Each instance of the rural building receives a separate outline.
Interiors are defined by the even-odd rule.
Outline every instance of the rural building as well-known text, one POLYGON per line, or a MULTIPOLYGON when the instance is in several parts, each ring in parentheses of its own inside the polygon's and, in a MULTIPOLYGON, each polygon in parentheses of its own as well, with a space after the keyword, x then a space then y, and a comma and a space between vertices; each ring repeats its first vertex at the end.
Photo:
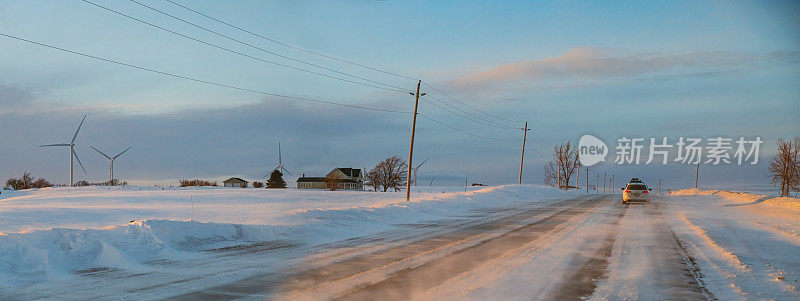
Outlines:
POLYGON ((324 177, 306 177, 305 174, 297 180, 297 189, 327 189, 326 182, 324 181, 324 177))
POLYGON ((339 179, 339 181, 337 189, 346 190, 363 190, 364 186, 362 170, 360 169, 346 168, 335 168, 324 177, 306 177, 305 175, 297 180, 297 189, 328 189, 325 179, 327 177, 331 177, 339 179))
POLYGON ((233 177, 223 181, 224 187, 238 187, 245 188, 247 187, 249 182, 237 177, 233 177))

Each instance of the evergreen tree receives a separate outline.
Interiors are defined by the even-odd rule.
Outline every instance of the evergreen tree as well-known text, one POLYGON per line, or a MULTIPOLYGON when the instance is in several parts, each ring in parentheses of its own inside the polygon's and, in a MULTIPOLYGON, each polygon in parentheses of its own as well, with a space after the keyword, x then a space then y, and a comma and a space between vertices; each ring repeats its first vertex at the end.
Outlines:
POLYGON ((286 184, 282 177, 282 173, 278 170, 274 170, 270 175, 269 179, 266 183, 266 188, 286 188, 286 184))

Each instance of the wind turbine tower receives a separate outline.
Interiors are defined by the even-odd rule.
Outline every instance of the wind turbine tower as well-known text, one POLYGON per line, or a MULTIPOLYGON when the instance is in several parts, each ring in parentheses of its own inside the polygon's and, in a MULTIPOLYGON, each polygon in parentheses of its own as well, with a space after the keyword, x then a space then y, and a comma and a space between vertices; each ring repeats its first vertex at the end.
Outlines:
MULTIPOLYGON (((292 176, 295 176, 290 172, 288 171, 282 163, 282 158, 280 142, 278 143, 279 153, 279 165, 272 170, 278 170, 282 172, 282 173, 285 172, 292 176)), ((269 174, 267 174, 266 177, 269 177, 269 174)))
POLYGON ((103 156, 110 160, 110 172, 109 185, 111 185, 114 178, 113 175, 114 161, 120 156, 132 148, 132 146, 128 148, 116 155, 112 157, 111 157, 92 146, 89 146, 93 149, 99 153, 103 156))
POLYGON ((430 159, 431 158, 426 158, 424 161, 414 168, 412 169, 414 176, 413 174, 413 178, 414 186, 417 186, 417 172, 420 167, 430 159))
POLYGON ((39 147, 65 146, 69 147, 69 186, 72 187, 73 185, 73 158, 78 161, 79 164, 85 174, 88 174, 83 166, 76 153, 74 149, 75 145, 75 141, 84 121, 85 121, 86 116, 85 114, 77 129, 73 136, 72 140, 68 143, 55 144, 41 145, 39 147))

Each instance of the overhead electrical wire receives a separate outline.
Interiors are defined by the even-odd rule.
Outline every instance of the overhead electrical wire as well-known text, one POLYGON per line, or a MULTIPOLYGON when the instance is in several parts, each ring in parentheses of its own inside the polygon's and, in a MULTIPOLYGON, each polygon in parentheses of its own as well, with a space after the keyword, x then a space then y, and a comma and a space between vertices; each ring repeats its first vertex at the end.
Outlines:
POLYGON ((399 90, 405 92, 405 88, 400 87, 373 80, 337 70, 316 64, 277 53, 231 37, 186 20, 135 0, 129 0, 129 1, 156 12, 169 17, 202 30, 224 38, 260 51, 286 59, 336 73, 365 81, 399 90))
POLYGON ((422 81, 425 85, 437 92, 447 97, 472 109, 482 113, 488 116, 510 122, 521 122, 523 121, 508 119, 492 114, 485 112, 470 105, 455 98, 444 92, 433 86, 425 81, 422 81))
POLYGON ((426 115, 422 113, 418 113, 418 115, 424 118, 439 124, 441 125, 461 132, 467 134, 481 138, 490 140, 499 141, 519 141, 522 139, 509 139, 497 138, 489 137, 473 133, 468 131, 445 123, 433 118, 426 115))
MULTIPOLYGON (((324 100, 292 96, 240 87, 196 78, 188 76, 162 71, 155 69, 131 64, 111 59, 101 57, 77 51, 67 49, 11 35, 0 32, 0 36, 2 36, 35 45, 76 55, 139 70, 145 71, 162 75, 224 88, 253 93, 283 98, 295 101, 318 103, 350 108, 389 113, 406 114, 414 114, 411 112, 347 104, 324 100)), ((497 141, 517 141, 520 139, 507 139, 495 138, 473 133, 469 131, 456 127, 433 118, 421 113, 417 113, 422 117, 449 128, 466 134, 485 139, 497 141)))
POLYGON ((112 9, 87 0, 81 0, 81 1, 130 19, 150 26, 182 37, 188 39, 222 50, 235 54, 259 61, 299 71, 305 72, 352 83, 395 92, 408 93, 408 91, 393 88, 389 88, 347 79, 326 74, 314 71, 296 67, 263 59, 221 46, 195 38, 140 19, 112 9))
POLYGON ((189 11, 219 23, 252 35, 277 44, 296 50, 301 51, 334 60, 382 73, 412 80, 417 80, 417 78, 407 76, 395 73, 347 60, 339 58, 315 51, 292 45, 248 30, 221 20, 206 14, 170 0, 165 0, 165 1, 189 11))
MULTIPOLYGON (((249 30, 214 17, 171 0, 163 0, 169 3, 206 18, 227 26, 249 34, 254 36, 283 46, 292 49, 309 53, 337 61, 394 76, 407 79, 416 80, 416 78, 391 72, 378 68, 369 66, 329 55, 319 52, 292 45, 288 43, 277 40, 249 30)), ((428 83, 423 81, 424 84, 434 90, 450 99, 451 99, 485 115, 491 117, 501 120, 511 122, 521 122, 521 121, 509 119, 485 112, 455 98, 428 83)), ((499 125, 507 127, 506 125, 499 125)), ((512 127, 516 129, 518 127, 512 127)))
POLYGON ((453 111, 438 105, 432 102, 427 102, 441 109, 463 118, 480 124, 492 127, 504 129, 519 129, 518 127, 508 126, 492 122, 487 120, 471 114, 447 103, 435 97, 428 93, 426 96, 427 99, 429 97, 437 101, 442 104, 450 107, 460 111, 473 117, 471 118, 462 114, 453 111))
POLYGON ((300 101, 320 103, 344 107, 392 113, 408 114, 412 114, 412 112, 378 108, 355 105, 341 103, 330 101, 314 99, 303 97, 290 96, 281 94, 257 90, 209 81, 196 78, 158 70, 151 68, 139 66, 119 61, 104 58, 84 53, 42 43, 10 35, 0 32, 0 35, 17 40, 44 47, 90 58, 127 67, 150 72, 172 77, 206 84, 216 86, 242 91, 272 96, 300 101))

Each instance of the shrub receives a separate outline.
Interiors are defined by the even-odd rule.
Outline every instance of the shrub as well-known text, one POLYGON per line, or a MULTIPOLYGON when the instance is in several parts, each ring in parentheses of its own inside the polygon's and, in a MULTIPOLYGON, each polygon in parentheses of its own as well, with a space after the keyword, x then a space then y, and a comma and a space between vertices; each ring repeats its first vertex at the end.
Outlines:
POLYGON ((179 182, 179 187, 190 187, 211 186, 218 186, 217 182, 215 181, 213 182, 204 180, 196 179, 190 180, 184 179, 180 179, 179 182))
POLYGON ((25 172, 21 178, 11 178, 6 181, 6 186, 10 187, 16 190, 20 190, 34 188, 38 188, 51 187, 54 185, 42 177, 34 181, 34 177, 29 174, 29 172, 25 172))
POLYGON ((254 188, 260 188, 264 187, 264 183, 260 182, 253 182, 252 184, 254 188))

